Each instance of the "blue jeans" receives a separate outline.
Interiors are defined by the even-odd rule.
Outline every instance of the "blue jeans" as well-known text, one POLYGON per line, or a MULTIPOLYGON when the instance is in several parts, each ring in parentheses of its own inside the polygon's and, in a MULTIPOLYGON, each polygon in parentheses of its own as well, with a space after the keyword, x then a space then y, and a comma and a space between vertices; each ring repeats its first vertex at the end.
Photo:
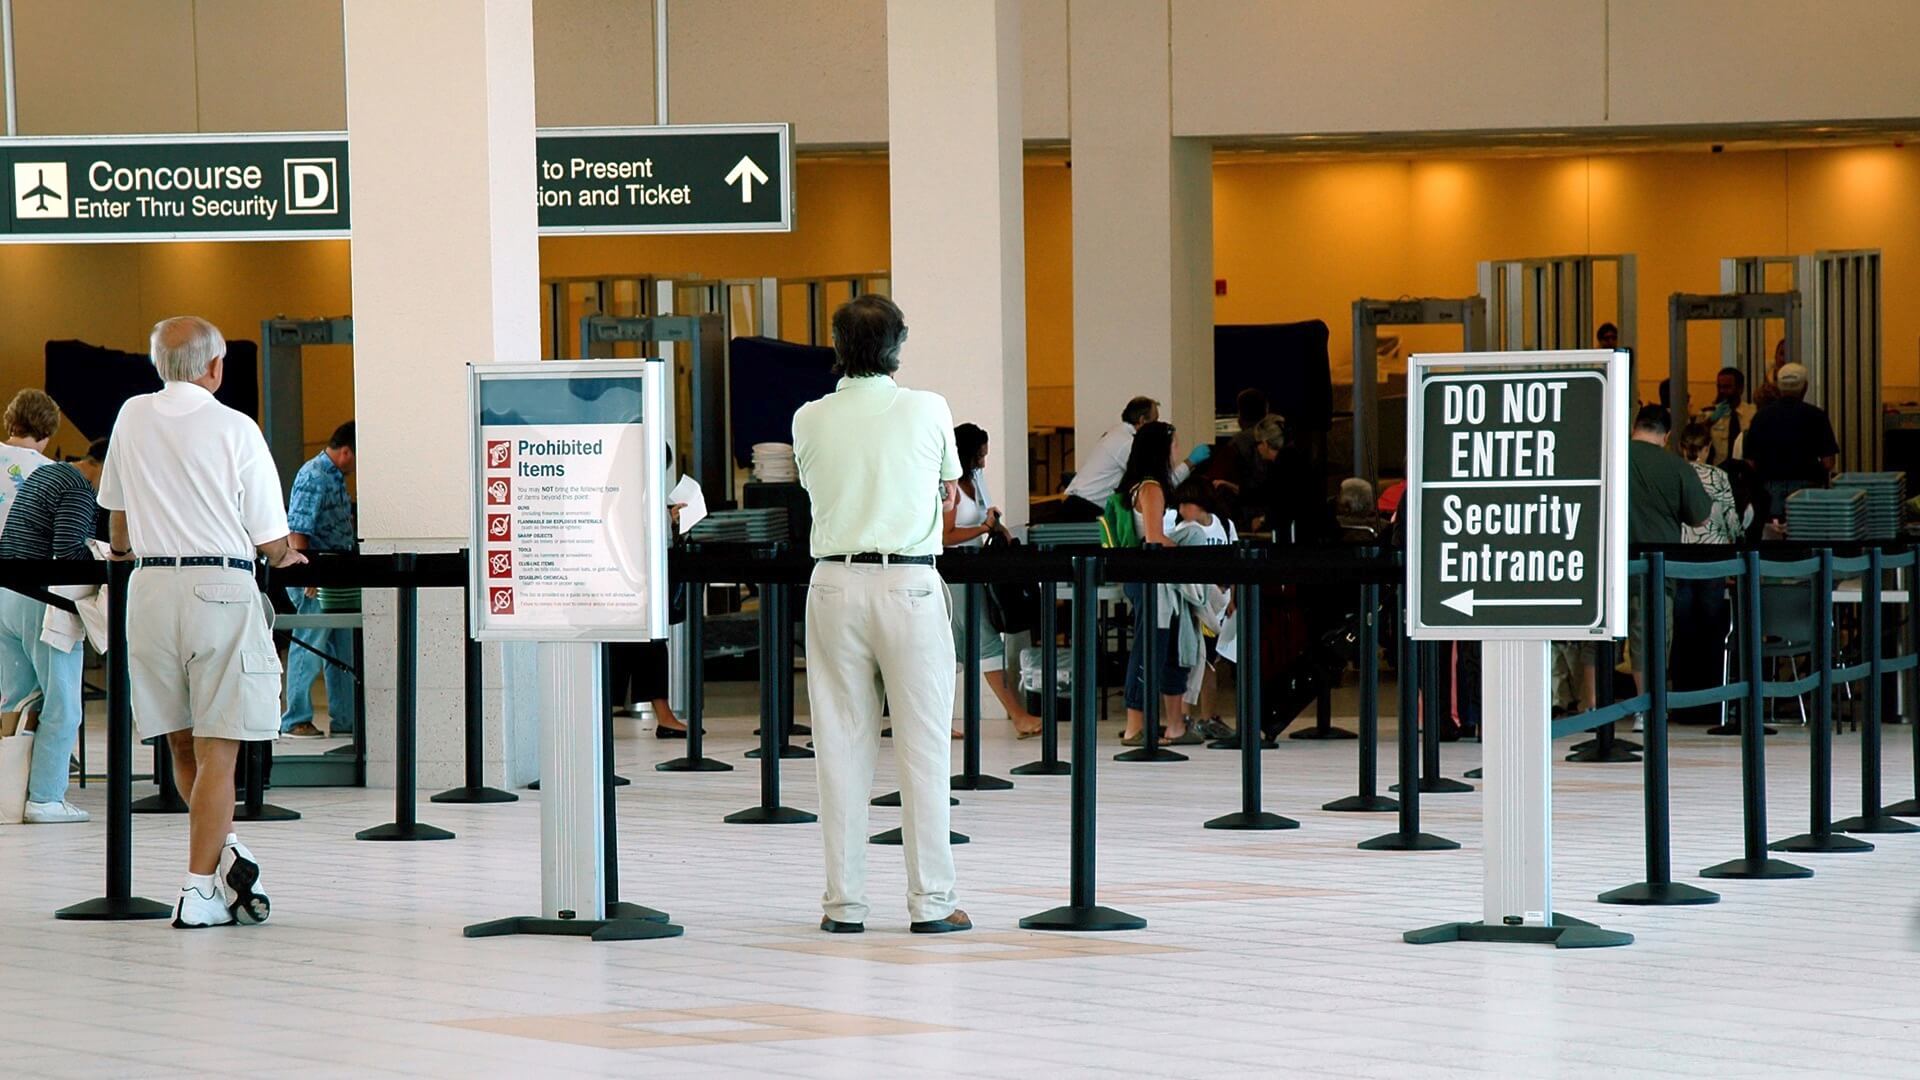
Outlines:
MULTIPOLYGON (((354 723, 355 685, 352 673, 295 644, 289 647, 286 668, 286 705, 281 724, 282 733, 313 720, 312 685, 324 670, 331 731, 336 734, 352 732, 354 723)), ((353 637, 350 628, 300 629, 292 632, 293 638, 342 661, 353 662, 353 637)), ((298 615, 320 614, 320 603, 317 597, 307 597, 303 588, 289 588, 288 593, 298 615)))
POLYGON ((9 707, 38 687, 44 696, 34 741, 27 797, 29 802, 61 802, 68 788, 69 764, 82 723, 82 675, 86 646, 78 643, 71 652, 61 652, 39 640, 46 606, 10 590, 0 590, 0 689, 9 707))
MULTIPOLYGON (((1124 583, 1123 590, 1132 607, 1134 618, 1134 634, 1130 648, 1124 695, 1125 706, 1129 709, 1143 710, 1145 706, 1145 689, 1147 632, 1143 602, 1144 589, 1158 587, 1137 583, 1124 583)), ((1178 627, 1171 625, 1162 625, 1155 631, 1160 639, 1161 662, 1157 688, 1160 696, 1183 696, 1187 689, 1188 669, 1180 664, 1178 653, 1178 627)), ((1168 617, 1164 610, 1155 613, 1162 621, 1168 617)), ((1170 718, 1163 715, 1160 719, 1164 723, 1170 718)))

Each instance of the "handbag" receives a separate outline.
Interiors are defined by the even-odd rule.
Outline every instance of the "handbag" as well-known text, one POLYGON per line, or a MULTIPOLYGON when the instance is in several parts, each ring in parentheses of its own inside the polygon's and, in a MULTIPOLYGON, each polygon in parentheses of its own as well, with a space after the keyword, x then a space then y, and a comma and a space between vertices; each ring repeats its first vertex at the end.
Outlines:
MULTIPOLYGON (((1032 582, 1001 582, 988 584, 983 587, 987 622, 997 633, 1016 634, 1032 632, 1040 623, 1040 601, 1038 588, 1032 582)), ((987 535, 983 550, 987 552, 1006 552, 1015 550, 1020 542, 998 533, 987 535)))
POLYGON ((33 752, 34 732, 25 727, 29 711, 36 712, 41 697, 37 690, 21 703, 22 707, 0 718, 0 731, 5 731, 9 723, 15 725, 11 733, 0 737, 0 824, 20 824, 23 820, 33 752))

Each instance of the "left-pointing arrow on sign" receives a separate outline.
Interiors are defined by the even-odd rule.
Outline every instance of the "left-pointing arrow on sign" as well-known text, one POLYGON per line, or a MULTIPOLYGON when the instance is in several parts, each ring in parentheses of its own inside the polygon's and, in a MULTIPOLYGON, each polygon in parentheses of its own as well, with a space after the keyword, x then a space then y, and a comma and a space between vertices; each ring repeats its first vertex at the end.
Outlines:
POLYGON ((1476 607, 1533 607, 1556 606, 1577 606, 1581 601, 1576 599, 1536 598, 1486 599, 1476 600, 1473 590, 1469 589, 1441 601, 1442 605, 1472 617, 1476 607))
POLYGON ((763 184, 767 183, 769 178, 750 157, 743 156, 726 176, 724 182, 730 185, 736 183, 740 183, 742 203, 752 203, 753 184, 757 182, 763 184))

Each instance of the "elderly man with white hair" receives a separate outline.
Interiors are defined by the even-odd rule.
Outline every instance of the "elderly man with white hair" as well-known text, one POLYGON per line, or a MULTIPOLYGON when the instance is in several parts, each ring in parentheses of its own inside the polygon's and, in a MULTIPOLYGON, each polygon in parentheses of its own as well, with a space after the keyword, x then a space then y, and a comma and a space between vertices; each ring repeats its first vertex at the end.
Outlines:
POLYGON ((163 320, 151 331, 150 354, 164 388, 126 402, 117 417, 97 499, 110 514, 112 557, 136 562, 128 596, 128 642, 133 714, 143 737, 165 735, 172 752, 176 781, 190 806, 190 853, 172 925, 195 928, 266 921, 270 910, 258 863, 232 832, 235 765, 242 742, 274 739, 278 734, 281 668, 253 575, 260 555, 277 568, 307 561, 291 544, 279 478, 256 422, 214 399, 223 377, 226 344, 218 329, 204 319, 188 316, 163 320))

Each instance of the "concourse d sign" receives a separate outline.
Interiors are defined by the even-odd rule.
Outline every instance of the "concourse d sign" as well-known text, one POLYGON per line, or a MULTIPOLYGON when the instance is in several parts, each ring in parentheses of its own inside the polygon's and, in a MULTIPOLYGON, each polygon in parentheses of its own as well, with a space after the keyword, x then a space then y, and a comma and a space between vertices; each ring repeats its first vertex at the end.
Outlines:
POLYGON ((1625 626, 1627 365, 1624 353, 1585 351, 1419 355, 1413 358, 1409 408, 1408 559, 1412 636, 1449 640, 1578 639, 1620 636, 1625 626))

